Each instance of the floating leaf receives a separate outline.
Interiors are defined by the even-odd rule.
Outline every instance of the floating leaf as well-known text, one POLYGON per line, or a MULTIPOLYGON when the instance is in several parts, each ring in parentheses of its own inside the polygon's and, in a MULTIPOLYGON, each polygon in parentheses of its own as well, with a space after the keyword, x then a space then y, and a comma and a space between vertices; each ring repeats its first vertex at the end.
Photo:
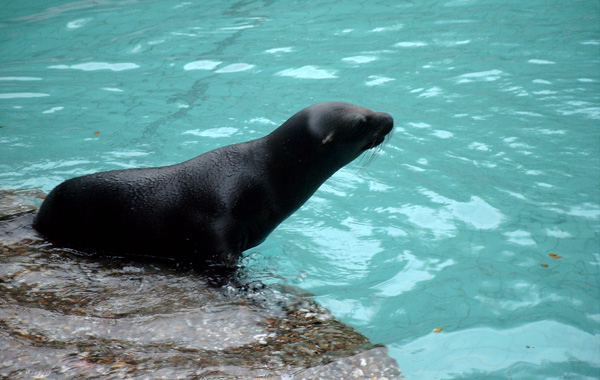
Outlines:
POLYGON ((95 131, 94 134, 96 136, 98 136, 100 132, 99 131, 95 131))
POLYGON ((547 268, 548 266, 548 264, 541 264, 542 267, 547 268))
POLYGON ((553 253, 549 253, 548 256, 555 259, 559 259, 562 258, 562 257, 558 255, 553 253))

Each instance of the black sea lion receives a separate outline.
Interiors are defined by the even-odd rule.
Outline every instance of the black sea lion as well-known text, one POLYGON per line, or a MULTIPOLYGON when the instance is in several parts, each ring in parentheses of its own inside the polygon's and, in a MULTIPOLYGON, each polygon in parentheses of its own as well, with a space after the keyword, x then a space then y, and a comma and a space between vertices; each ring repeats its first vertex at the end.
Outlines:
POLYGON ((176 165, 162 167, 119 170, 97 173, 70 179, 60 184, 48 194, 32 224, 44 236, 57 244, 89 252, 154 256, 172 258, 190 262, 233 265, 241 252, 259 244, 285 219, 295 211, 336 171, 356 158, 365 150, 378 146, 394 126, 391 115, 340 102, 319 103, 300 111, 267 136, 251 141, 223 147, 176 165))

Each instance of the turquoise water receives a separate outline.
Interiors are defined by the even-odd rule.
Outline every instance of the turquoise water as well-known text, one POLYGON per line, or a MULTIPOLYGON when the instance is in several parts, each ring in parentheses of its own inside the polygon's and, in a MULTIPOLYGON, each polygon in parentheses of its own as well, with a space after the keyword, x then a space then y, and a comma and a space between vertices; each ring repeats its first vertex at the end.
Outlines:
POLYGON ((420 2, 296 1, 85 1, 3 2, 0 19, 0 188, 51 188, 66 178, 101 170, 171 164, 220 146, 263 136, 301 108, 321 101, 341 100, 393 114, 396 126, 393 136, 371 163, 368 156, 341 170, 325 184, 305 206, 276 230, 263 245, 245 253, 244 263, 263 282, 282 282, 307 289, 336 316, 378 343, 385 343, 408 379, 595 379, 600 377, 600 239, 600 3, 594 2, 452 0, 420 2))

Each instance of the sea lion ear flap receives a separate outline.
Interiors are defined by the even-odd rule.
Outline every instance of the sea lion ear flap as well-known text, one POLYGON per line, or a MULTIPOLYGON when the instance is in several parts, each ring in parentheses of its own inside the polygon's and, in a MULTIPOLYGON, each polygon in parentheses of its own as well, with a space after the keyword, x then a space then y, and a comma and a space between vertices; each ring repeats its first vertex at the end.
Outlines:
POLYGON ((334 133, 332 132, 326 136, 322 141, 322 145, 325 145, 333 141, 334 137, 334 133))

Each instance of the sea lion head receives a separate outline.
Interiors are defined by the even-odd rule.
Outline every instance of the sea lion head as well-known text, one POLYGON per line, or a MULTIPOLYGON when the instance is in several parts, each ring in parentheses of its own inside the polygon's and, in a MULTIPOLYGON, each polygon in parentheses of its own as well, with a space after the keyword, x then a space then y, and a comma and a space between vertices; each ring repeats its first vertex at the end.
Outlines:
POLYGON ((393 128, 393 119, 389 114, 382 112, 375 112, 369 109, 342 102, 328 102, 314 105, 306 109, 308 117, 307 126, 311 134, 317 138, 322 150, 337 150, 337 156, 344 157, 345 161, 351 161, 365 151, 381 144, 393 128))

